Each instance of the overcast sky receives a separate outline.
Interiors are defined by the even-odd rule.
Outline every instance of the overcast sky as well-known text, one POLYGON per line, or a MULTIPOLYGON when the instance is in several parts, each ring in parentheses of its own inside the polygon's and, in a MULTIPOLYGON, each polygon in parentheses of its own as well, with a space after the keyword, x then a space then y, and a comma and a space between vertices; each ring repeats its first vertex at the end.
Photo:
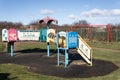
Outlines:
POLYGON ((94 24, 105 24, 110 23, 115 24, 120 23, 120 0, 0 0, 0 21, 8 21, 17 22, 21 22, 26 25, 33 21, 39 20, 47 16, 57 19, 59 24, 61 25, 64 24, 71 24, 79 20, 83 20, 83 19, 88 21, 89 23, 94 24))

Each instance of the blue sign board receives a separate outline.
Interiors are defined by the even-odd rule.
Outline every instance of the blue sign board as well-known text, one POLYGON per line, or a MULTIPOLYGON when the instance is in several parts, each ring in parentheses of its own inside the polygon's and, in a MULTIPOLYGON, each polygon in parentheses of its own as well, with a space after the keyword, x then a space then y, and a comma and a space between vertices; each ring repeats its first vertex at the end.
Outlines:
POLYGON ((75 32, 69 32, 68 35, 68 48, 74 48, 78 47, 78 34, 75 32))

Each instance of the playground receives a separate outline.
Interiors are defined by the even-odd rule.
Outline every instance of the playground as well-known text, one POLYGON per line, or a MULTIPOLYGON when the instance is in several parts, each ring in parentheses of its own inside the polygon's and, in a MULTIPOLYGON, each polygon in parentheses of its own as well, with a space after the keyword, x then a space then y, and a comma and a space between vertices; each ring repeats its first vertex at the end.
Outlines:
MULTIPOLYGON (((114 74, 113 76, 119 74, 119 52, 116 50, 114 51, 110 50, 112 49, 108 50, 103 49, 105 50, 94 49, 94 54, 93 65, 92 67, 86 64, 82 64, 78 65, 70 63, 69 67, 65 68, 63 65, 59 67, 57 66, 56 57, 56 53, 55 49, 52 49, 55 47, 52 47, 51 53, 54 53, 49 57, 48 58, 46 54, 45 56, 47 50, 42 47, 38 48, 40 44, 41 45, 44 45, 41 43, 40 42, 39 45, 32 47, 31 46, 29 42, 24 42, 26 43, 15 43, 16 46, 18 46, 22 47, 24 44, 25 48, 17 49, 15 49, 15 54, 17 54, 13 57, 3 52, 0 53, 0 64, 2 64, 1 67, 1 72, 6 73, 8 73, 12 71, 10 70, 15 70, 15 74, 10 74, 12 75, 20 77, 19 75, 26 74, 28 74, 32 76, 31 74, 27 73, 28 72, 31 72, 39 74, 46 75, 46 76, 45 80, 49 79, 46 77, 50 76, 54 76, 53 78, 49 77, 51 80, 54 79, 55 75, 56 77, 69 78, 87 78, 89 80, 88 78, 92 77, 96 78, 100 76, 101 76, 102 79, 102 76, 110 75, 112 77, 111 75, 114 74), (25 72, 20 68, 12 64, 16 64, 19 65, 24 66, 24 67, 27 72, 26 72, 25 72), (8 64, 8 67, 10 68, 6 69, 8 71, 6 72, 2 71, 8 64), (111 61, 109 58, 113 58, 111 61), (18 71, 18 76, 16 72, 16 71, 18 71), (116 56, 114 55, 115 53, 116 55, 116 56), (4 64, 7 64, 6 66, 4 64), (25 47, 28 46, 30 47, 25 47), (115 56, 110 56, 113 55, 115 56), (17 68, 16 70, 14 69, 17 68), (107 54, 106 52, 107 50, 107 54), (106 57, 110 57, 108 58, 106 57), (35 47, 37 48, 34 48, 35 47), (114 73, 115 72, 117 73, 114 73)), ((34 42, 36 43, 31 43, 33 46, 33 44, 37 44, 39 43, 34 42)), ((32 77, 25 77, 29 79, 32 77)), ((33 79, 39 79, 34 77, 33 79)), ((76 54, 77 56, 76 58, 78 58, 78 55, 76 54)), ((109 77, 108 79, 110 79, 109 77)), ((79 63, 79 60, 78 61, 79 63)))
MULTIPOLYGON (((95 36, 91 36, 91 30, 89 27, 90 25, 87 26, 87 34, 85 34, 85 40, 81 36, 79 32, 74 31, 74 26, 71 31, 60 31, 56 33, 55 29, 50 29, 49 25, 50 27, 51 22, 56 22, 57 24, 57 20, 53 19, 51 19, 47 17, 47 18, 40 20, 39 23, 42 24, 43 22, 47 24, 47 27, 44 29, 39 30, 41 31, 36 31, 9 29, 3 29, 2 34, 2 40, 4 43, 6 47, 6 49, 4 49, 4 52, 0 52, 0 62, 1 66, 4 66, 4 64, 13 65, 13 64, 18 65, 24 66, 25 69, 29 72, 37 73, 43 75, 56 77, 63 78, 87 78, 103 76, 109 75, 112 73, 117 72, 114 74, 118 75, 119 73, 119 65, 120 67, 119 60, 119 45, 113 48, 118 48, 118 50, 113 50, 109 48, 108 49, 103 49, 104 46, 107 47, 105 46, 114 47, 111 45, 115 45, 114 43, 110 43, 112 42, 112 38, 111 29, 109 25, 101 25, 106 27, 107 29, 107 37, 105 38, 106 33, 102 34, 102 39, 107 41, 106 42, 104 41, 100 47, 101 43, 96 46, 95 44, 99 43, 100 42, 92 41, 92 38, 95 38, 95 36), (90 41, 85 42, 89 39, 90 41), (33 47, 31 49, 30 45, 31 46, 33 47), (108 45, 104 45, 105 44, 106 44, 108 45)), ((103 30, 100 30, 104 32, 104 28, 101 29, 103 30)), ((113 74, 111 77, 114 76, 113 74)), ((5 67, 0 67, 3 68, 5 67)))
POLYGON ((46 57, 48 56, 44 54, 46 54, 46 50, 42 49, 37 49, 37 48, 35 49, 31 49, 30 51, 30 49, 18 51, 15 51, 16 55, 13 57, 9 57, 11 56, 4 54, 6 53, 0 53, 0 64, 16 64, 26 66, 26 67, 28 71, 36 73, 45 75, 49 76, 53 76, 65 78, 87 78, 97 76, 95 77, 100 76, 104 76, 110 74, 110 73, 115 71, 119 68, 116 65, 111 62, 97 59, 93 59, 93 65, 92 67, 84 63, 86 62, 82 61, 81 62, 82 58, 79 58, 80 56, 76 54, 72 55, 71 53, 70 55, 70 59, 73 59, 74 56, 74 58, 73 62, 77 60, 77 61, 78 62, 82 64, 72 64, 72 61, 71 64, 68 66, 70 67, 64 68, 64 66, 60 66, 60 67, 55 64, 57 64, 56 59, 57 55, 54 53, 57 51, 51 50, 51 53, 53 53, 50 57, 46 57), (78 60, 76 59, 80 59, 78 60))

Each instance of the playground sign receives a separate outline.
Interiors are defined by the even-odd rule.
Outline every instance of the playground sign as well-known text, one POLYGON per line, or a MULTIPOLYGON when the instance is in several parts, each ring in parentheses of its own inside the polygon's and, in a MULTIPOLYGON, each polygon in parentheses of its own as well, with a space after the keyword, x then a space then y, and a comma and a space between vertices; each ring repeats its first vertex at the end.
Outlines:
POLYGON ((56 32, 55 34, 55 29, 48 29, 47 32, 47 42, 55 42, 56 32))
POLYGON ((31 40, 39 41, 40 32, 39 31, 31 30, 19 30, 18 33, 18 38, 20 41, 31 40))
POLYGON ((78 46, 78 34, 75 32, 69 32, 68 35, 68 47, 71 48, 77 48, 78 46))
POLYGON ((2 41, 8 41, 8 30, 7 29, 3 29, 2 32, 2 41))
POLYGON ((79 48, 88 59, 92 58, 91 57, 91 49, 88 45, 87 47, 87 43, 79 36, 79 47, 78 45, 79 48))
POLYGON ((9 29, 8 32, 8 40, 9 42, 13 41, 17 41, 18 40, 18 36, 17 29, 9 29))

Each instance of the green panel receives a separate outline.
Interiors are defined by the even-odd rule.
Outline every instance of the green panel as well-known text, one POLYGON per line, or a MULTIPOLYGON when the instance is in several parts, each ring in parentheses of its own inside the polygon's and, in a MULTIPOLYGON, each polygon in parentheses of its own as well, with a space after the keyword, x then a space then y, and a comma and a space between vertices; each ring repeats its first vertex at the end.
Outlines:
POLYGON ((47 33, 47 29, 42 29, 41 28, 40 33, 39 41, 44 42, 46 42, 47 38, 46 39, 47 35, 46 37, 47 33))

